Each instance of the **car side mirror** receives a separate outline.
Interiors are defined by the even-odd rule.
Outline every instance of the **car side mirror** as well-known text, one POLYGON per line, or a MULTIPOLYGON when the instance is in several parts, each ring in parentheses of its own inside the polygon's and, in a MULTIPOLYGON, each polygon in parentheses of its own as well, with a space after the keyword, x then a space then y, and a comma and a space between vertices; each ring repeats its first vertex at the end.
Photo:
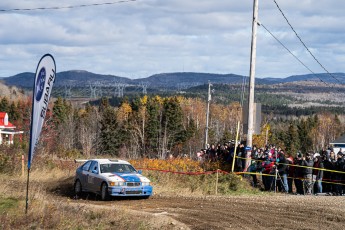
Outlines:
POLYGON ((138 170, 138 172, 137 170, 138 174, 142 174, 142 170, 138 170))
POLYGON ((97 174, 98 174, 98 171, 96 170, 92 170, 92 173, 97 174))

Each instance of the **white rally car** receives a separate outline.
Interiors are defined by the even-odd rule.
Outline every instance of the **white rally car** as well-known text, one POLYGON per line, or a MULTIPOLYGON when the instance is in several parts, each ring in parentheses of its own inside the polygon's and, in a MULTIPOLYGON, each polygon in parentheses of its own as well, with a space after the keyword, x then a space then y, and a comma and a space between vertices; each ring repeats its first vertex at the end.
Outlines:
POLYGON ((76 160, 76 162, 85 162, 81 166, 77 168, 74 185, 74 190, 77 196, 84 192, 90 192, 100 194, 102 200, 108 200, 112 196, 134 196, 146 198, 152 195, 152 187, 149 179, 141 175, 141 171, 136 171, 132 165, 128 162, 123 160, 99 159, 92 159, 90 160, 76 160))

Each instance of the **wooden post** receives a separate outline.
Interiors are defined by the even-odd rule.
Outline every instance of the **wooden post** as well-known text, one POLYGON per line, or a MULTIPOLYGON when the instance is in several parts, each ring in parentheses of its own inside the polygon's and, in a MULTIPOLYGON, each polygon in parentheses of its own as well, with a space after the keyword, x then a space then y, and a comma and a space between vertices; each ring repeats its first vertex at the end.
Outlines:
POLYGON ((219 169, 217 169, 216 180, 216 186, 214 187, 216 187, 215 191, 215 195, 217 195, 218 187, 218 175, 219 169))
POLYGON ((207 104, 206 119, 205 136, 205 144, 204 142, 205 149, 207 149, 208 139, 209 117, 209 112, 211 97, 211 84, 212 83, 208 82, 208 91, 207 104))
MULTIPOLYGON (((249 86, 248 107, 248 121, 247 142, 247 146, 252 147, 253 143, 252 142, 252 138, 254 131, 254 98, 255 78, 255 74, 256 52, 256 46, 257 34, 258 12, 258 1, 260 0, 254 0, 253 12, 252 31, 251 53, 250 62, 250 79, 249 86)), ((249 154, 247 150, 246 159, 246 168, 250 163, 249 154)))
POLYGON ((24 177, 25 172, 24 167, 25 169, 24 159, 25 159, 23 154, 21 158, 22 168, 22 177, 24 177))

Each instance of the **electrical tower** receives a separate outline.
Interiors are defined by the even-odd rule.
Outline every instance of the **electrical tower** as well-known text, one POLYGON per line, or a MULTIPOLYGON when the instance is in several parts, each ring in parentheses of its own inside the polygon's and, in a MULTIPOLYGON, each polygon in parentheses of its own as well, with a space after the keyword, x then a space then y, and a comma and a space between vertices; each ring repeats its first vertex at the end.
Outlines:
POLYGON ((65 84, 64 87, 64 98, 66 99, 70 99, 72 96, 72 87, 74 87, 70 84, 65 84))

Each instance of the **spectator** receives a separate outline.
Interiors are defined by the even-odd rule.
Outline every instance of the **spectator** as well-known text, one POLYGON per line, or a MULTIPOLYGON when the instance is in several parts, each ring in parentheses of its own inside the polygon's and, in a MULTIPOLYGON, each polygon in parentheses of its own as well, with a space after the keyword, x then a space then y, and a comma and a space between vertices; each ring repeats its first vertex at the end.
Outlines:
POLYGON ((283 149, 282 151, 281 149, 278 155, 277 162, 277 166, 278 172, 280 176, 281 180, 281 182, 279 185, 280 191, 282 191, 286 193, 288 193, 289 190, 287 178, 287 163, 283 149))
POLYGON ((302 178, 303 180, 304 172, 304 168, 297 166, 302 166, 303 156, 301 153, 297 153, 297 156, 294 162, 295 166, 296 164, 294 171, 294 181, 296 188, 296 193, 301 195, 304 194, 303 185, 302 178))
MULTIPOLYGON (((334 185, 335 189, 335 195, 342 195, 343 193, 343 186, 340 184, 338 184, 343 182, 343 173, 334 173, 335 177, 335 182, 336 184, 334 185)), ((337 154, 337 160, 335 164, 335 170, 337 171, 344 172, 344 162, 343 155, 341 152, 337 154)))
POLYGON ((207 150, 206 154, 207 153, 208 158, 210 161, 214 161, 216 160, 217 152, 214 144, 211 144, 211 147, 207 150))
POLYGON ((265 153, 265 160, 262 164, 262 178, 265 190, 268 191, 272 189, 273 175, 270 173, 272 173, 274 164, 272 156, 270 152, 266 152, 268 153, 265 153))
POLYGON ((323 173, 323 184, 322 182, 323 191, 324 193, 331 194, 333 191, 332 187, 333 187, 332 181, 334 176, 332 172, 330 172, 334 170, 334 165, 331 161, 330 156, 330 154, 326 154, 323 158, 323 160, 324 168, 326 169, 323 173))
POLYGON ((308 153, 304 159, 303 157, 302 166, 305 166, 304 171, 304 194, 311 195, 312 193, 314 183, 313 182, 313 176, 312 178, 313 168, 314 162, 312 158, 312 154, 308 153))
POLYGON ((320 154, 316 155, 314 159, 313 180, 314 181, 316 182, 317 188, 318 193, 322 193, 322 183, 323 175, 324 171, 318 169, 322 169, 324 168, 324 164, 323 164, 320 154))

